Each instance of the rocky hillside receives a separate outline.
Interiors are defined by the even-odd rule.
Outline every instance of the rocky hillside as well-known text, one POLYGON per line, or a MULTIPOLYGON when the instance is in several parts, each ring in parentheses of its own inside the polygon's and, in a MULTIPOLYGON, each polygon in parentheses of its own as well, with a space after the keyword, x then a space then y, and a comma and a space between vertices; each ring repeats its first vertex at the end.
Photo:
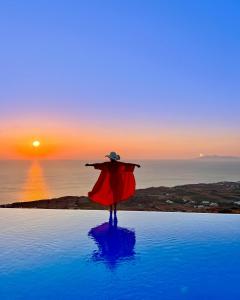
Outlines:
MULTIPOLYGON (((218 182, 220 183, 202 184, 193 184, 171 187, 153 187, 137 190, 135 196, 130 199, 126 202, 122 202, 118 206, 120 210, 135 210, 158 211, 174 211, 197 212, 230 213, 240 213, 240 182, 218 182)), ((18 202, 0 206, 0 207, 17 208, 32 208, 55 209, 104 209, 106 208, 91 202, 87 197, 81 196, 66 196, 60 198, 40 200, 28 202, 18 202)))

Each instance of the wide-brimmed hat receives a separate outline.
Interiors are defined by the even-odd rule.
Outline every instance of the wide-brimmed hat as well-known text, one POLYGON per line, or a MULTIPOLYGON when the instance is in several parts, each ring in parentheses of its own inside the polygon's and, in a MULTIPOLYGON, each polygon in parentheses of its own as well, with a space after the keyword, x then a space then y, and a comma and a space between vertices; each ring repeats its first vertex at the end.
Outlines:
POLYGON ((111 153, 105 156, 106 157, 110 158, 108 159, 116 160, 120 160, 120 155, 119 155, 115 152, 109 152, 111 153))

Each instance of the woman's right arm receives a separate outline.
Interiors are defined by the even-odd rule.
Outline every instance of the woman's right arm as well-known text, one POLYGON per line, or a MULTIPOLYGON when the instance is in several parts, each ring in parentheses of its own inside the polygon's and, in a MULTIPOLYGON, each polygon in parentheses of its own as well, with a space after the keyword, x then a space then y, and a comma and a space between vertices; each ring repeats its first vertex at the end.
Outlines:
POLYGON ((88 163, 84 165, 86 166, 92 166, 96 169, 102 170, 105 169, 106 165, 105 163, 100 163, 88 164, 88 163))

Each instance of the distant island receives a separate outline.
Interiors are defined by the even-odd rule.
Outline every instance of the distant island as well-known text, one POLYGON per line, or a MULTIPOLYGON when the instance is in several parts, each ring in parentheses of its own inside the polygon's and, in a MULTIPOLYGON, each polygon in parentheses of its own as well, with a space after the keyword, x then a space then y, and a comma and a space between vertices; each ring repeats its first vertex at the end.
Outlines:
MULTIPOLYGON (((186 212, 217 213, 240 213, 240 181, 238 182, 222 182, 205 184, 201 183, 197 184, 191 184, 172 187, 152 187, 144 189, 138 189, 134 197, 125 202, 119 204, 119 210, 144 211, 164 211, 173 212, 177 211, 186 212)), ((61 198, 48 199, 26 202, 18 202, 10 204, 1 205, 2 208, 30 208, 53 209, 92 209, 96 210, 101 209, 107 209, 107 207, 103 207, 90 201, 86 196, 66 196, 61 198)))
POLYGON ((214 155, 208 155, 200 154, 199 157, 198 157, 195 159, 206 160, 204 159, 209 160, 219 160, 217 159, 222 160, 240 160, 240 157, 236 156, 230 156, 214 155))

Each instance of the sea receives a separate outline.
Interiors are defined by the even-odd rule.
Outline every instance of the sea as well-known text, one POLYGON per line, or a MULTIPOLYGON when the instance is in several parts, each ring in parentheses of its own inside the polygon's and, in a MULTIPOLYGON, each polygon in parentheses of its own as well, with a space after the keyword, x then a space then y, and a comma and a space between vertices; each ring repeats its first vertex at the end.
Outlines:
MULTIPOLYGON (((99 175, 99 171, 91 167, 84 167, 87 161, 77 160, 52 160, 30 161, 6 160, 0 162, 0 204, 53 198, 65 196, 79 196, 86 195, 91 190, 99 175)), ((213 160, 192 159, 190 160, 148 160, 138 161, 137 163, 141 164, 141 168, 136 168, 135 172, 137 187, 138 189, 142 188, 164 186, 172 186, 197 183, 209 183, 225 181, 240 181, 240 160, 236 160, 232 159, 228 160, 219 159, 213 160)))

